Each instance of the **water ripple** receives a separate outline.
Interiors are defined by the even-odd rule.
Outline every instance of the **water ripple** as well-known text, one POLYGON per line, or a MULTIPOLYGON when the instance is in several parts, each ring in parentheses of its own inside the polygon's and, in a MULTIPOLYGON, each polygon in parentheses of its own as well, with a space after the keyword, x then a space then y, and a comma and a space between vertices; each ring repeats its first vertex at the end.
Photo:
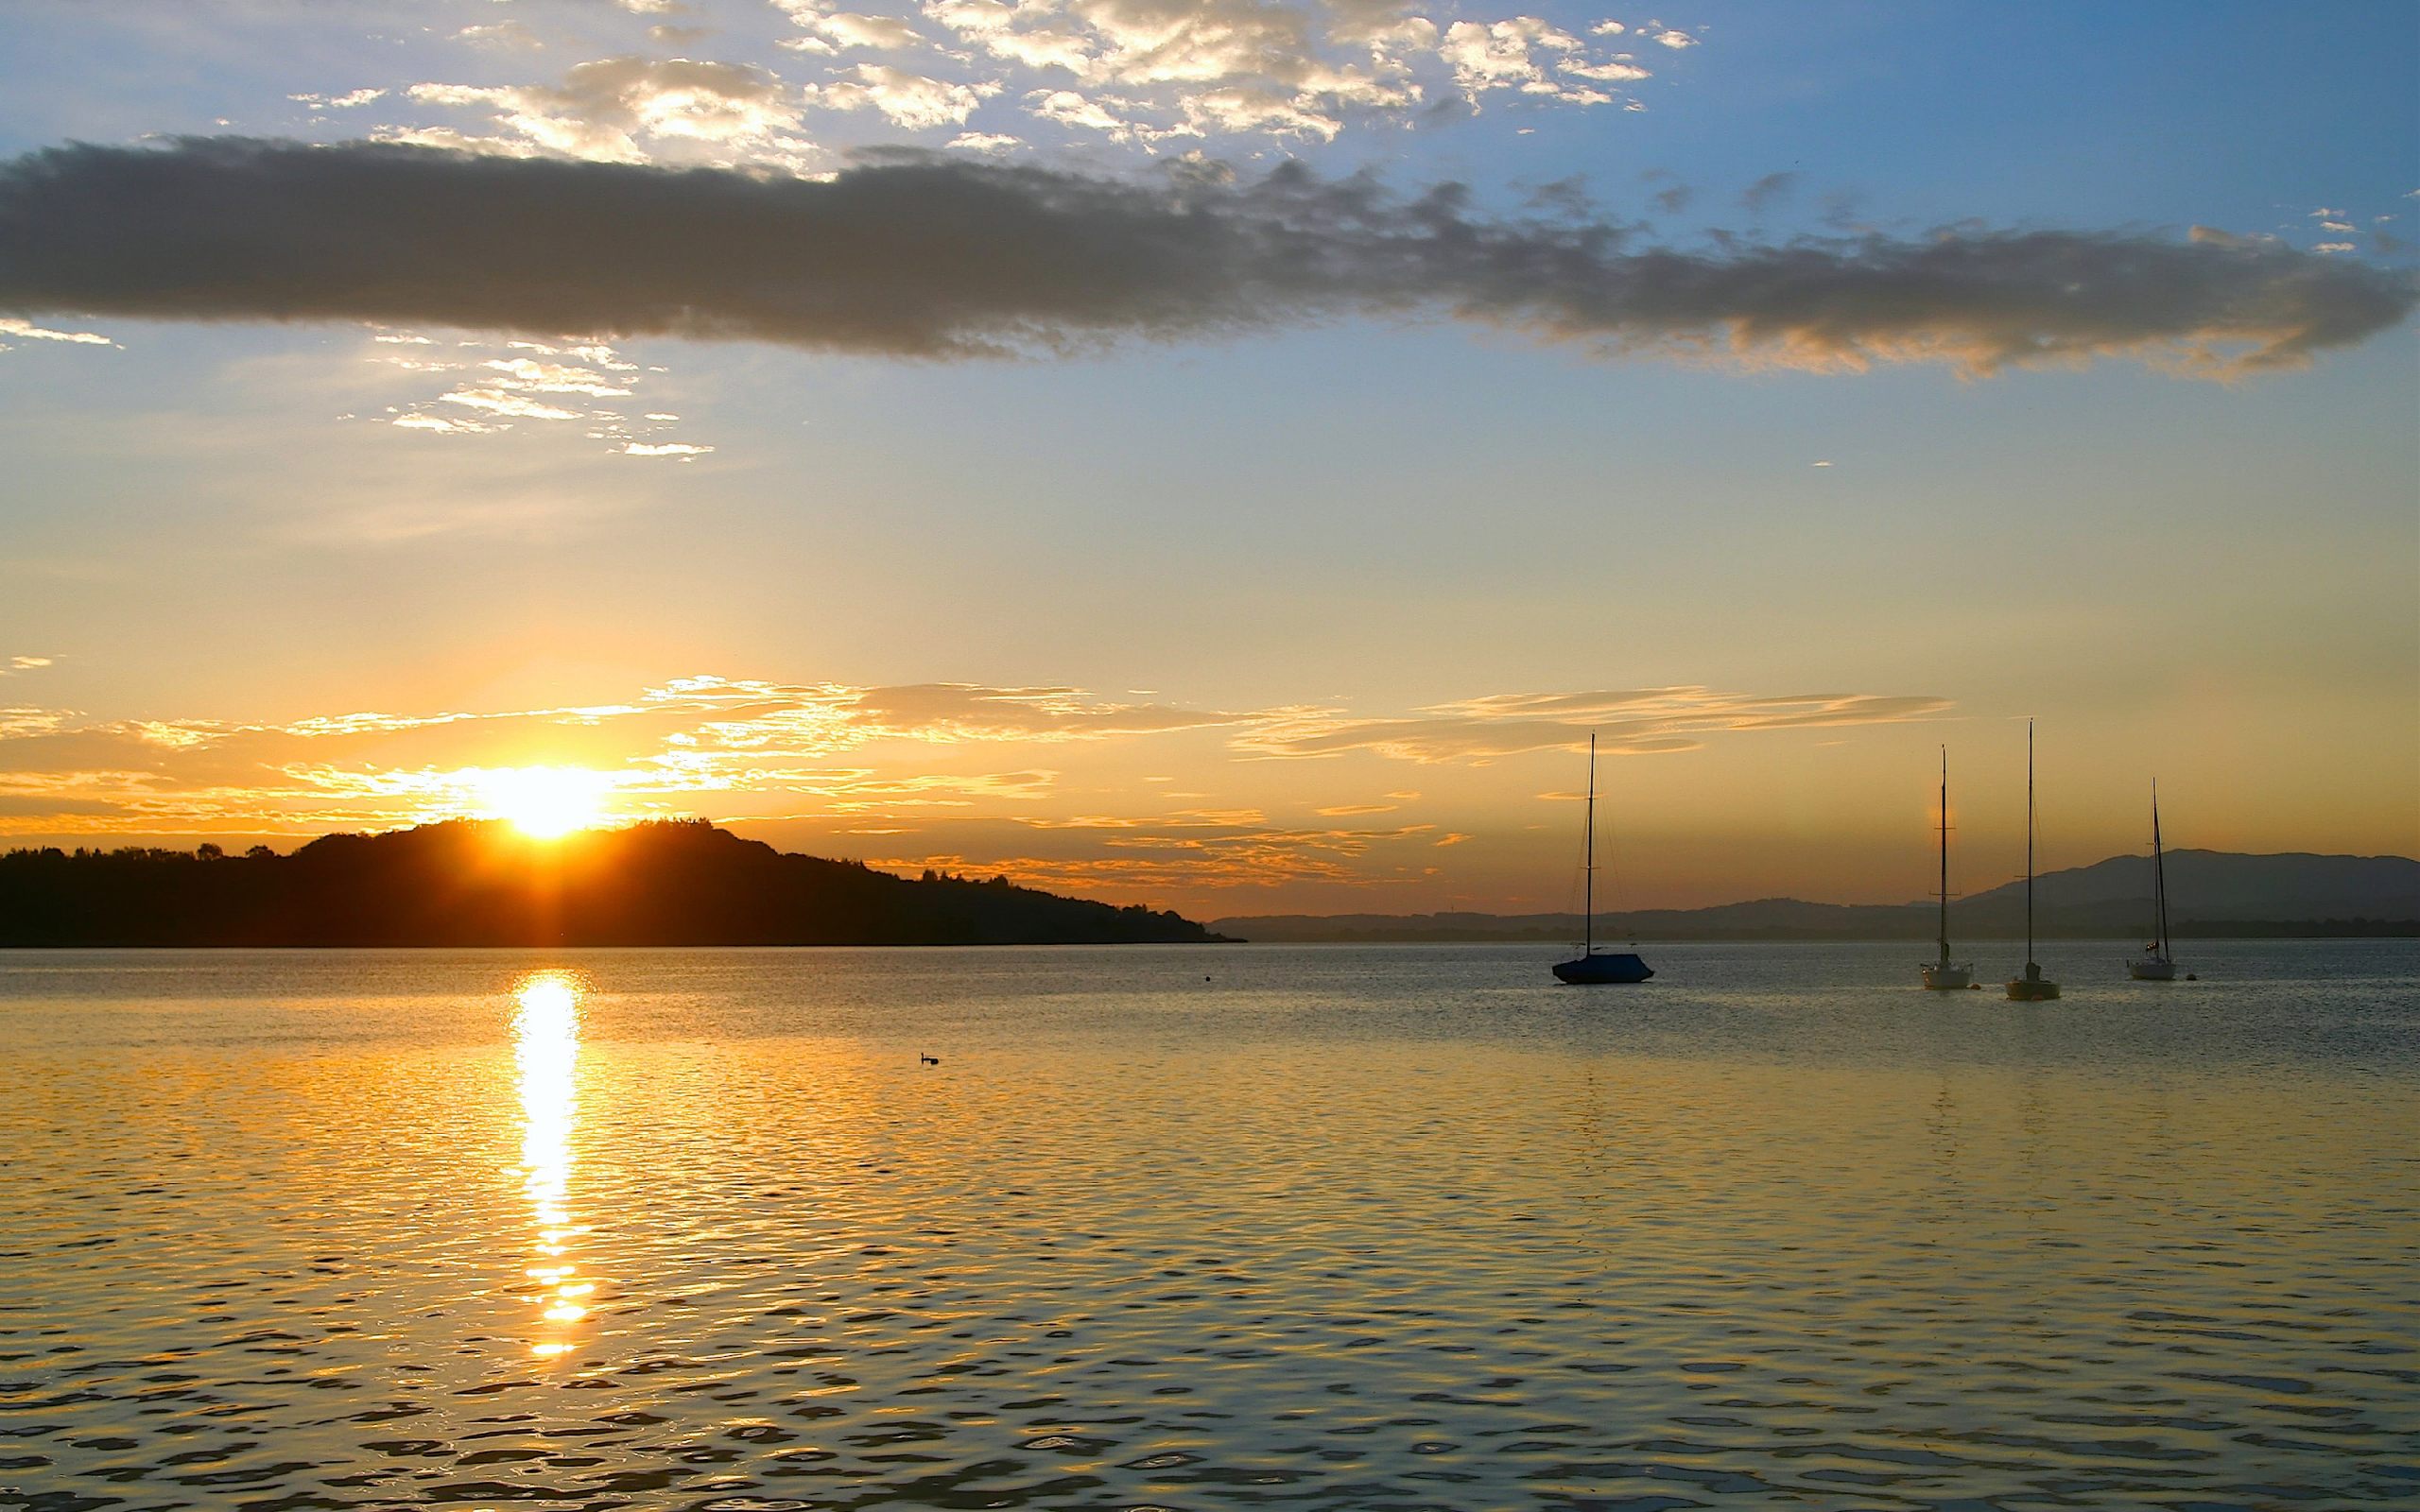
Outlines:
POLYGON ((1224 951, 1210 991, 1182 952, 42 955, 0 965, 10 1091, 0 1119, 0 1508, 1697 1508, 2330 1507, 2420 1503, 2420 1325, 2414 953, 2382 941, 2358 971, 2342 946, 2210 949, 2212 982, 2155 1000, 2126 986, 2064 1019, 1926 1005, 1858 953, 1701 952, 1686 988, 1615 1003, 1529 985, 1518 951, 1224 951))

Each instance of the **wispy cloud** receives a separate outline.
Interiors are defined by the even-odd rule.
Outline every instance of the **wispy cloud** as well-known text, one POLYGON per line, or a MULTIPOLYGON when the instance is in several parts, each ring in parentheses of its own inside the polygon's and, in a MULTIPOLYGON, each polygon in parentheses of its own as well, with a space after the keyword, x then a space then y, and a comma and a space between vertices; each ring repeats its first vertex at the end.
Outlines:
POLYGON ((819 87, 813 97, 828 108, 843 110, 873 109, 895 124, 911 130, 963 125, 982 101, 1001 87, 992 82, 967 84, 924 76, 893 65, 870 63, 855 65, 849 77, 819 87))
POLYGON ((544 43, 524 22, 508 20, 497 23, 474 25, 462 27, 454 34, 457 40, 477 46, 490 48, 542 49, 544 43))
POLYGON ((575 394, 596 397, 629 396, 632 389, 609 376, 590 369, 571 365, 545 363, 526 357, 483 360, 479 366, 504 374, 523 389, 535 392, 575 394))
POLYGON ((1238 748, 1271 757, 1319 757, 1363 749, 1420 763, 1482 762, 1534 750, 1583 748, 1593 733, 1599 749, 1622 755, 1696 750, 1708 733, 1889 723, 1929 717, 1949 709, 1951 700, 1938 696, 1831 694, 1768 696, 1720 692, 1701 686, 1620 691, 1502 695, 1436 705, 1401 717, 1365 718, 1330 711, 1300 711, 1273 720, 1240 737, 1238 748))
MULTIPOLYGON (((0 337, 16 337, 22 339, 81 345, 115 347, 119 344, 110 337, 97 333, 56 330, 38 326, 25 319, 14 318, 0 318, 0 337)), ((0 343, 0 351, 8 350, 4 343, 0 343)))
MULTIPOLYGON (((1068 129, 1147 146, 1173 139, 1251 135, 1333 140, 1357 119, 1397 121, 1458 97, 1466 115, 1487 99, 1585 106, 1614 103, 1619 88, 1651 77, 1636 59, 1529 15, 1490 21, 1390 0, 1327 0, 1323 5, 1244 0, 925 0, 921 9, 937 37, 976 58, 1020 75, 1008 94, 1030 114, 1068 129)), ((837 12, 810 0, 782 0, 812 35, 802 43, 838 51, 837 12)), ((1621 36, 1620 25, 1592 28, 1599 39, 1621 36)))
POLYGON ((1003 875, 1024 885, 1075 892, 1266 888, 1308 883, 1362 887, 1434 875, 1438 869, 1425 853, 1465 837, 1440 834, 1427 824, 1376 829, 1285 827, 1244 817, 1229 823, 1147 821, 1119 825, 1093 850, 1079 853, 1040 853, 1005 847, 969 856, 968 852, 898 853, 870 859, 873 865, 905 871, 925 868, 976 875, 1003 875))
MULTIPOLYGON (((729 162, 742 157, 803 163, 813 154, 812 145, 801 132, 804 100, 798 90, 766 69, 752 64, 622 56, 579 63, 555 84, 477 86, 433 82, 417 83, 404 93, 417 105, 482 112, 504 137, 492 145, 454 132, 452 139, 465 146, 533 149, 607 162, 640 163, 669 157, 729 162)), ((389 128, 387 134, 408 141, 446 140, 426 133, 452 131, 441 128, 389 128)))
POLYGON ((441 435, 481 435, 493 434, 505 427, 474 421, 421 412, 401 414, 389 422, 402 429, 421 431, 441 435))
POLYGON ((501 435, 512 431, 519 421, 545 422, 587 421, 585 436, 616 455, 691 459, 715 452, 715 446, 675 438, 665 429, 681 418, 668 411, 649 411, 633 420, 630 404, 600 407, 599 403, 630 399, 647 373, 609 344, 452 337, 443 344, 415 331, 373 331, 364 359, 375 368, 396 369, 427 386, 420 395, 397 395, 380 419, 400 429, 447 437, 501 435))
POLYGON ((320 94, 300 94, 288 95, 289 99, 316 110, 352 110, 366 106, 385 96, 388 92, 380 88, 364 87, 333 96, 320 94))
POLYGON ((441 396, 439 402, 455 404, 496 415, 523 419, 567 421, 580 419, 579 412, 566 409, 496 387, 470 387, 457 389, 441 396))
POLYGON ((648 696, 655 705, 731 713, 708 724, 718 739, 735 747, 808 742, 818 749, 847 749, 875 739, 906 739, 930 744, 1085 740, 1243 724, 1254 715, 1101 698, 1070 687, 993 687, 958 682, 871 688, 782 684, 707 676, 676 680, 648 696))
POLYGON ((857 49, 896 50, 915 47, 925 40, 912 25, 904 19, 842 9, 821 0, 774 0, 807 33, 804 36, 785 41, 782 45, 797 51, 825 53, 857 49))
POLYGON ((1439 52, 1453 69, 1456 85, 1474 99, 1495 90, 1512 89, 1526 96, 1561 99, 1585 105, 1610 103, 1614 97, 1604 91, 1556 77, 1559 73, 1599 81, 1640 79, 1650 75, 1625 56, 1599 62, 1586 60, 1582 40, 1538 18, 1525 16, 1486 24, 1460 20, 1447 27, 1439 52))
POLYGON ((1787 198, 1795 188, 1799 175, 1791 172, 1776 172, 1763 176, 1748 186, 1741 196, 1741 205, 1752 214, 1760 214, 1772 204, 1787 198))
POLYGON ((1689 250, 1637 246, 1632 229, 1575 213, 1490 219, 1452 184, 1406 199, 1360 178, 1329 182, 1289 166, 1249 181, 1196 165, 1152 184, 925 155, 861 166, 824 182, 732 173, 495 158, 373 143, 320 147, 241 139, 185 139, 156 149, 69 146, 0 164, 0 302, 21 308, 164 318, 357 319, 559 333, 665 333, 928 356, 1063 350, 1125 337, 1199 337, 1327 316, 1441 314, 1608 352, 1674 353, 1823 370, 1935 361, 1971 373, 2120 354, 2221 376, 2294 366, 2393 324, 2415 302, 2411 275, 2238 237, 1964 229, 1910 241, 1876 236, 1689 250), (657 224, 683 227, 679 238, 630 234, 657 224))

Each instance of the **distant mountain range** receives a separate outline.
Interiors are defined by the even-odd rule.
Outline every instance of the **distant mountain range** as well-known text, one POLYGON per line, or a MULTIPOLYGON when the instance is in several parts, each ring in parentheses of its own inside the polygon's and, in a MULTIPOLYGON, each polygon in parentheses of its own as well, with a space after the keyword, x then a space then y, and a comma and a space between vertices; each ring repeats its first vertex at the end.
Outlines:
POLYGON ((699 821, 646 823, 536 843, 495 822, 455 821, 376 835, 329 834, 284 856, 260 849, 240 856, 152 850, 11 851, 0 857, 0 946, 378 946, 992 944, 1214 941, 1218 936, 1176 914, 1067 898, 989 880, 928 873, 915 881, 847 862, 781 852, 699 821))
MULTIPOLYGON (((2420 861, 2398 856, 2259 855, 2178 850, 2166 855, 2173 933, 2179 936, 2420 935, 2420 861)), ((1598 939, 1931 939, 1936 930, 1937 905, 1928 901, 1893 905, 1841 905, 1772 899, 1686 910, 1643 910, 1599 916, 1598 939)), ((1417 915, 1245 916, 1215 919, 1211 930, 1254 941, 1578 940, 1582 922, 1576 914, 1501 916, 1478 912, 1417 915)), ((2130 854, 2035 879, 2036 933, 2047 937, 2127 938, 2149 930, 2152 863, 2130 854)), ((2018 881, 1952 902, 1949 926, 1953 940, 2022 937, 2025 884, 2018 881)))

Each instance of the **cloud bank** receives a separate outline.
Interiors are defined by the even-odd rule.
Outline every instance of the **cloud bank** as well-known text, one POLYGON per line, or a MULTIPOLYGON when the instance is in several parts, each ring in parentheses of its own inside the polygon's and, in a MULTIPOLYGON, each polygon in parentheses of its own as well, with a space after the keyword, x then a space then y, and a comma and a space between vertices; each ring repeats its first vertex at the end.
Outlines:
MULTIPOLYGON (((1846 693, 1766 695, 1691 687, 1491 695, 1375 718, 1327 708, 1212 709, 1103 696, 1075 687, 942 683, 865 686, 698 676, 648 688, 627 702, 519 710, 408 713, 354 710, 269 725, 195 719, 95 719, 66 708, 0 704, 0 833, 287 833, 403 825, 471 811, 484 778, 532 756, 598 773, 628 814, 708 812, 756 818, 851 816, 963 806, 972 799, 1036 799, 1051 790, 1050 752, 1192 733, 1236 759, 1312 758, 1359 751, 1416 763, 1480 763, 1530 751, 1583 749, 1592 730, 1608 752, 1692 750, 1719 733, 1887 724, 1935 717, 1950 706, 1940 696, 1846 693), (978 771, 936 772, 971 762, 978 771)), ((1040 828, 1109 832, 1255 828, 1262 816, 1235 808, 1166 809, 1154 794, 1139 813, 1063 812, 1023 815, 1017 822, 1040 828)), ((1396 790, 1386 802, 1330 807, 1322 816, 1386 812, 1421 795, 1396 790)), ((0 677, 49 668, 45 656, 0 659, 0 677)))
POLYGON ((821 181, 772 174, 501 157, 380 142, 322 146, 245 138, 183 138, 147 148, 66 145, 0 163, 0 311, 207 320, 367 320, 591 336, 663 335, 921 357, 1064 352, 1136 338, 1175 340, 1348 317, 1452 318, 1601 352, 1719 356, 1755 365, 1853 370, 1886 362, 1942 362, 1973 373, 2118 354, 2220 376, 2295 366, 2394 324, 2415 303, 2411 276, 2249 238, 2026 229, 1715 247, 1695 251, 1637 245, 1637 231, 1550 196, 1536 215, 1506 220, 1476 213, 1460 185, 1400 197, 1364 177, 1326 181, 1291 165, 1249 181, 1196 162, 1145 183, 1023 166, 893 154, 821 181))
POLYGON ((1626 87, 1652 77, 1633 52, 1611 52, 1627 28, 1610 21, 1588 28, 1597 43, 1528 15, 1490 22, 1424 15, 1405 0, 1330 0, 1309 6, 1265 0, 922 0, 924 26, 839 10, 828 0, 775 0, 806 33, 781 43, 794 52, 838 57, 855 49, 910 50, 921 67, 1005 69, 1043 87, 1008 90, 1028 116, 1137 146, 1241 132, 1332 142, 1354 120, 1398 121, 1454 102, 1472 114, 1497 98, 1536 105, 1641 107, 1626 87))

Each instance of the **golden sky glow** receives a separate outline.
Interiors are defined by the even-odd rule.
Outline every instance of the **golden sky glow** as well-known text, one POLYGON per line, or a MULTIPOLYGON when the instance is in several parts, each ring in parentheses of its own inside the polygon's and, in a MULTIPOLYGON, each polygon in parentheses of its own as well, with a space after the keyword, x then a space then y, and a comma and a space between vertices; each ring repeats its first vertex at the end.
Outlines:
POLYGON ((1615 905, 1923 898, 1937 748, 1949 746, 1962 887, 2005 882, 2022 863, 2022 721, 2040 719, 2047 866, 2141 849, 2153 777, 2177 847, 2420 853, 2420 118, 2414 33, 2398 7, 2332 5, 2285 57, 2256 7, 2091 9, 1740 7, 1647 18, 1591 8, 1203 0, 1192 5, 775 6, 749 0, 539 8, 442 0, 410 28, 362 3, 196 5, 0 9, 0 844, 295 846, 322 833, 497 816, 539 838, 599 821, 700 816, 790 850, 978 873, 1194 913, 1558 909, 1571 901, 1580 751, 1599 736, 1615 905))
MULTIPOLYGON (((0 829, 22 840, 293 845, 330 831, 387 829, 458 816, 502 816, 535 837, 631 817, 703 816, 786 847, 901 868, 1004 873, 1040 886, 1215 914, 1281 909, 1561 908, 1570 888, 1585 745, 1593 730, 1603 752, 1603 834, 1616 903, 1684 905, 1784 894, 1843 902, 1904 902, 1927 891, 1938 746, 1950 746, 1961 885, 1987 887, 2014 874, 2021 853, 2022 719, 1925 692, 1760 694, 1693 687, 1482 695, 1392 713, 1305 702, 1227 707, 1155 694, 950 684, 857 688, 689 676, 577 707, 315 714, 269 725, 199 720, 108 722, 28 707, 17 710, 0 829)), ((2388 799, 2349 805, 2340 788, 2290 781, 2310 758, 2291 724, 2122 702, 2045 724, 2043 752, 2047 863, 2075 866, 2142 847, 2151 768, 2162 781, 2172 846, 2385 851, 2415 819, 2413 794, 2394 792, 2393 747, 2329 751, 2337 781, 2388 799)))

